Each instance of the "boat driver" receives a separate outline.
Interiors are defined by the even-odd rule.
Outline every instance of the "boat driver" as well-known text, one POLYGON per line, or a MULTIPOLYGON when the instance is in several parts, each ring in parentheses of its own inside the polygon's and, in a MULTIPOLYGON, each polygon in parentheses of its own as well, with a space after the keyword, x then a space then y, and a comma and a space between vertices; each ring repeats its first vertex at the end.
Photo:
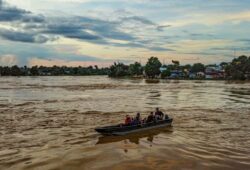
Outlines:
POLYGON ((155 115, 156 120, 163 120, 164 114, 163 112, 158 109, 160 108, 156 108, 155 115))

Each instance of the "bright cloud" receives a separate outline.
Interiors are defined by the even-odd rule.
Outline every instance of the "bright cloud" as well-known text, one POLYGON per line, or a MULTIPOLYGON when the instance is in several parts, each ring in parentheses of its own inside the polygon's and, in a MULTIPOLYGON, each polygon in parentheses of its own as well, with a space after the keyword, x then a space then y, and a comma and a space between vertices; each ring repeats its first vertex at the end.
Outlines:
POLYGON ((12 66, 17 64, 18 62, 18 60, 16 56, 12 55, 2 55, 4 56, 0 56, 0 65, 8 66, 12 66))
POLYGON ((235 24, 246 21, 250 21, 250 11, 246 11, 242 12, 227 14, 220 14, 220 17, 218 17, 218 14, 212 14, 214 13, 207 15, 209 14, 192 14, 186 18, 178 20, 164 22, 161 24, 166 25, 170 25, 176 27, 182 27, 186 25, 197 24, 209 25, 207 26, 222 24, 226 22, 232 22, 232 24, 236 23, 235 24))
POLYGON ((49 66, 51 67, 55 65, 60 66, 70 66, 74 67, 83 66, 87 67, 91 65, 94 66, 94 65, 98 65, 102 67, 108 67, 113 64, 111 61, 99 62, 101 61, 69 61, 56 59, 50 60, 35 58, 30 59, 28 63, 28 66, 49 66))

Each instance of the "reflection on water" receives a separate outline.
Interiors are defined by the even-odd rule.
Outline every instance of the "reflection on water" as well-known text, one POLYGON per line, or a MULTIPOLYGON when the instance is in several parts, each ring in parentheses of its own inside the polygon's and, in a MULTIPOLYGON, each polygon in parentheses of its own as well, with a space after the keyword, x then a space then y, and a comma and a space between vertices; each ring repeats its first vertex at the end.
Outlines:
POLYGON ((160 83, 160 80, 156 79, 145 79, 145 83, 151 84, 155 84, 160 83))
POLYGON ((250 169, 250 101, 250 82, 202 81, 166 80, 157 80, 157 82, 150 82, 140 79, 110 79, 104 76, 95 76, 91 77, 0 77, 0 169, 108 169, 210 169, 250 169), (94 127, 122 123, 126 114, 134 114, 139 111, 145 118, 155 107, 159 107, 174 118, 173 127, 165 129, 156 130, 119 137, 102 136, 94 131, 94 127))
POLYGON ((129 141, 131 143, 139 144, 140 139, 145 138, 146 138, 147 141, 152 142, 153 142, 154 137, 162 133, 167 135, 168 133, 172 133, 173 131, 174 130, 170 127, 162 129, 160 129, 150 130, 146 132, 135 133, 123 136, 100 136, 96 144, 104 144, 117 142, 124 141, 129 141))

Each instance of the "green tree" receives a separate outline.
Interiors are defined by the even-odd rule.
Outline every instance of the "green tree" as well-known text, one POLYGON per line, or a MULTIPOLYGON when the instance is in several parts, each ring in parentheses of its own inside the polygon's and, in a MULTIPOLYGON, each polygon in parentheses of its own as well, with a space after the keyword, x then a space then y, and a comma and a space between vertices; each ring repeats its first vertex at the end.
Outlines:
POLYGON ((250 66, 250 57, 249 57, 242 55, 237 58, 233 59, 231 63, 225 68, 226 73, 228 77, 228 78, 232 79, 241 80, 245 80, 247 78, 246 76, 250 70, 249 68, 250 66))
POLYGON ((187 64, 181 67, 183 71, 187 70, 188 72, 190 70, 192 66, 189 64, 187 64))
POLYGON ((73 67, 72 69, 72 73, 73 75, 77 75, 79 71, 78 67, 73 67))
POLYGON ((141 64, 137 62, 133 63, 135 64, 130 64, 129 67, 129 74, 132 75, 142 75, 143 71, 141 64))
POLYGON ((247 69, 246 70, 249 74, 250 72, 250 56, 249 56, 247 61, 246 64, 247 69))
POLYGON ((114 63, 115 64, 110 67, 110 69, 109 76, 112 77, 119 77, 128 76, 129 74, 129 70, 128 72, 129 66, 126 65, 122 63, 114 63))
POLYGON ((28 76, 28 74, 29 68, 25 65, 23 68, 23 76, 28 76))
POLYGON ((34 76, 38 76, 39 75, 39 71, 37 66, 32 66, 30 70, 31 75, 34 76))
POLYGON ((180 70, 182 70, 183 74, 184 77, 188 78, 189 76, 189 72, 192 66, 189 64, 185 64, 187 65, 180 66, 180 70))
POLYGON ((220 65, 224 70, 227 66, 229 64, 226 62, 221 62, 220 65))
POLYGON ((10 76, 11 74, 11 69, 7 66, 3 67, 2 66, 1 72, 1 76, 10 76))
POLYGON ((179 70, 180 66, 180 62, 176 60, 172 60, 173 66, 174 71, 175 70, 179 70))
POLYGON ((205 71, 205 66, 201 63, 197 63, 193 64, 193 65, 190 70, 192 73, 203 72, 205 71))
POLYGON ((15 65, 11 67, 11 75, 14 76, 21 76, 22 74, 21 69, 16 65, 15 65))
POLYGON ((157 57, 153 57, 149 58, 147 63, 145 67, 145 72, 148 77, 153 78, 158 75, 160 74, 160 68, 162 65, 160 61, 159 61, 157 57))
POLYGON ((164 70, 161 74, 161 78, 165 78, 170 76, 171 75, 171 71, 168 69, 164 70))
POLYGON ((180 62, 176 60, 172 60, 172 63, 175 65, 179 66, 180 64, 180 62))

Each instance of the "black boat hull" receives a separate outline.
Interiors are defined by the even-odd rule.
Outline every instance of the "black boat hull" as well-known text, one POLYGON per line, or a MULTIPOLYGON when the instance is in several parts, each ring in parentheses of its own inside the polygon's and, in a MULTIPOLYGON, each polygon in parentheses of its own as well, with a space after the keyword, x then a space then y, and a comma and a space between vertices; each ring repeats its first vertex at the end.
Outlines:
POLYGON ((166 127, 171 126, 173 119, 167 119, 165 120, 159 120, 159 121, 142 124, 129 126, 122 125, 118 125, 102 127, 95 128, 96 131, 102 134, 107 135, 124 135, 132 133, 144 131, 152 129, 166 127))

